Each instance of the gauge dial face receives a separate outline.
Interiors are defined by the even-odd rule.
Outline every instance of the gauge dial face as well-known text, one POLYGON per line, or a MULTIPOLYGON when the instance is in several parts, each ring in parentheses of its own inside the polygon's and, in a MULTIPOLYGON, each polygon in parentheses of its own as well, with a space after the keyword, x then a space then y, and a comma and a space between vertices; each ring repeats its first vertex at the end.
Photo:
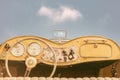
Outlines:
POLYGON ((28 47, 28 52, 31 56, 35 56, 39 55, 41 51, 41 47, 40 44, 39 44, 35 42, 31 43, 28 47))
POLYGON ((22 56, 24 54, 25 50, 25 48, 23 44, 19 43, 18 43, 11 49, 11 53, 15 56, 22 56))

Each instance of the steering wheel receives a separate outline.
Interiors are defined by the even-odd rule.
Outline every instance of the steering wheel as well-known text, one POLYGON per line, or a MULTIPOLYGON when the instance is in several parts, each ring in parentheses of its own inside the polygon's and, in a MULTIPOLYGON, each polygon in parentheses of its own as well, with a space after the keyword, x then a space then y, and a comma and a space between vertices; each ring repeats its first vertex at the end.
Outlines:
MULTIPOLYGON (((36 58, 32 56, 28 56, 25 60, 26 70, 24 76, 24 77, 28 77, 32 68, 34 68, 37 64, 38 63, 36 58)), ((52 47, 46 42, 40 39, 28 38, 26 39, 22 39, 24 40, 19 41, 19 43, 25 40, 33 39, 39 41, 44 42, 42 43, 46 44, 53 54, 54 60, 53 58, 54 62, 54 63, 52 71, 49 77, 52 77, 54 74, 56 70, 57 66, 57 62, 55 53, 52 47)), ((8 59, 10 52, 10 50, 13 48, 10 48, 6 53, 5 65, 7 73, 8 73, 9 77, 13 77, 12 76, 9 70, 8 63, 8 59)), ((18 43, 17 41, 17 43, 12 46, 14 46, 18 43)))

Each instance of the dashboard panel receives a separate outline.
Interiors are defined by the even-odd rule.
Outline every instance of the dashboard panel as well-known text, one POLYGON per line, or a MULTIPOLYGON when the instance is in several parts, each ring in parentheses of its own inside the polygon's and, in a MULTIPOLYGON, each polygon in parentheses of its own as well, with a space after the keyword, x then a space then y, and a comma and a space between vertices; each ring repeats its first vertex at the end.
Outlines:
POLYGON ((62 43, 60 43, 54 42, 48 39, 36 36, 19 36, 8 40, 5 42, 1 44, 0 51, 0 58, 1 60, 5 60, 6 58, 6 56, 8 56, 8 60, 15 61, 25 61, 27 57, 33 57, 37 59, 40 63, 44 63, 49 65, 53 65, 56 60, 58 66, 62 66, 69 65, 78 64, 88 62, 96 61, 113 60, 120 59, 120 51, 119 47, 115 42, 110 39, 104 37, 98 36, 86 36, 70 40, 66 42, 62 43))

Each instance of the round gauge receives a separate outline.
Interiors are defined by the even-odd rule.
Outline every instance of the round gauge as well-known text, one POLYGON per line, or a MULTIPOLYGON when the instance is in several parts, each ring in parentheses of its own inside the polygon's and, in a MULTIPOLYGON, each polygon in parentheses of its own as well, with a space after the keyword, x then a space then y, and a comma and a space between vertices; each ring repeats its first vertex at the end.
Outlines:
POLYGON ((39 55, 40 51, 41 53, 41 48, 40 44, 39 44, 35 42, 31 43, 28 47, 28 53, 33 56, 35 56, 39 55))
POLYGON ((11 53, 15 56, 22 56, 24 54, 25 50, 24 45, 20 44, 22 43, 18 43, 11 49, 11 53))

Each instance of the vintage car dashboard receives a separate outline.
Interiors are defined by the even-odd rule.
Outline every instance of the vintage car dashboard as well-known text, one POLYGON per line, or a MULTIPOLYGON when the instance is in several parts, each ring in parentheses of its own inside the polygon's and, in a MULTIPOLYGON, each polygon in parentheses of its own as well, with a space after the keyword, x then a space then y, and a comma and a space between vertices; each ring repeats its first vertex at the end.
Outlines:
POLYGON ((67 41, 68 42, 58 43, 54 42, 50 40, 41 37, 33 36, 19 36, 8 40, 5 42, 1 44, 0 49, 0 60, 4 60, 7 58, 8 60, 15 61, 26 61, 26 63, 27 65, 31 66, 35 66, 34 62, 35 63, 42 63, 50 65, 55 65, 53 64, 57 63, 57 66, 63 66, 77 64, 88 62, 100 61, 111 60, 115 60, 120 59, 120 51, 119 47, 115 42, 110 39, 104 37, 96 36, 86 36, 82 37, 67 41), (31 65, 28 64, 33 64, 31 65))

